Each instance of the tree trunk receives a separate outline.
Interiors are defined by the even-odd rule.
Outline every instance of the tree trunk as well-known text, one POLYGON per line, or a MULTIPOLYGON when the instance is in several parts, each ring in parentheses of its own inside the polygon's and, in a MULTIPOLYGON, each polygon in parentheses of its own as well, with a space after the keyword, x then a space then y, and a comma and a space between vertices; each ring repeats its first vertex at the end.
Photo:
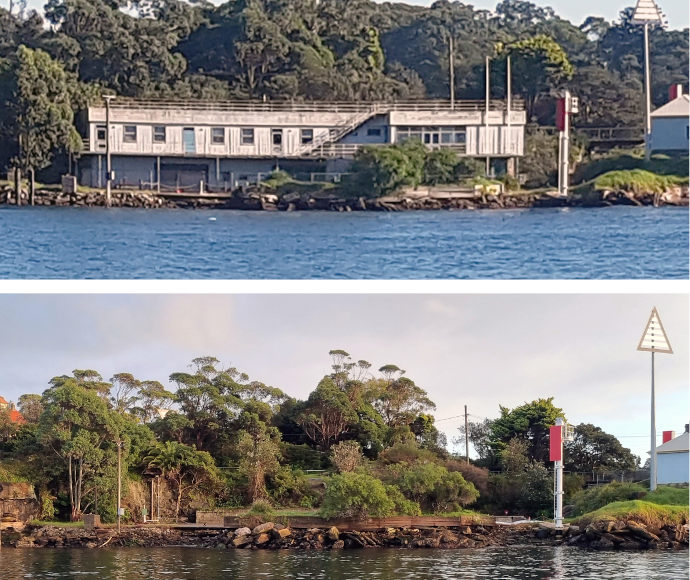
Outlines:
POLYGON ((180 479, 177 483, 178 489, 176 506, 175 517, 175 521, 177 524, 178 520, 181 503, 182 491, 183 489, 182 484, 182 480, 180 479))

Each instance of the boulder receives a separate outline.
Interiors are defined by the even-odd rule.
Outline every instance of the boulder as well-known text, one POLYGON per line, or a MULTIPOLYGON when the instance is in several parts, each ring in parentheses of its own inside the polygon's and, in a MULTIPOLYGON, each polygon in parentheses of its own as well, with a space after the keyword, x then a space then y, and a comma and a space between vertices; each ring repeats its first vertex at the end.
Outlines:
POLYGON ((250 532, 254 535, 258 535, 262 534, 271 530, 276 526, 273 522, 267 522, 254 527, 253 530, 250 532))
POLYGON ((233 544, 236 548, 242 548, 252 543, 252 539, 251 535, 244 535, 236 537, 232 542, 233 544))
POLYGON ((250 535, 252 532, 250 528, 246 527, 242 527, 235 530, 235 536, 239 536, 250 535))
POLYGON ((333 526, 328 530, 327 535, 328 539, 332 541, 336 541, 339 540, 339 531, 337 527, 333 526))
POLYGON ((338 540, 334 542, 331 549, 335 550, 339 550, 344 548, 344 544, 345 545, 343 540, 338 540))
POLYGON ((628 521, 627 527, 633 534, 648 541, 654 542, 658 542, 659 538, 654 534, 648 531, 644 525, 637 523, 633 521, 628 521))
POLYGON ((268 543, 270 540, 270 535, 267 533, 261 533, 255 538, 254 543, 257 545, 262 545, 268 543))
POLYGON ((287 528, 281 526, 280 528, 274 528, 271 530, 271 534, 274 539, 281 539, 287 537, 291 535, 291 529, 287 528))

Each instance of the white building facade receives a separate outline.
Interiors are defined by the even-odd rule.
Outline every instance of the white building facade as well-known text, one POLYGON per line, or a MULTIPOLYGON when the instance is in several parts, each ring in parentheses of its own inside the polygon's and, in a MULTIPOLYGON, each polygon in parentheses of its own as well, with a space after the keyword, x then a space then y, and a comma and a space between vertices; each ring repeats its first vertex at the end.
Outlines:
POLYGON ((657 458, 657 484, 686 484, 690 481, 689 440, 688 425, 686 425, 684 433, 659 446, 656 448, 657 458))
POLYGON ((690 130, 689 126, 690 108, 690 97, 686 94, 681 94, 655 111, 651 115, 651 133, 649 147, 651 152, 670 152, 688 155, 690 141, 690 130))
POLYGON ((209 188, 231 188, 278 167, 292 173, 345 171, 360 146, 397 143, 416 137, 429 148, 448 147, 459 155, 494 159, 494 165, 510 166, 524 151, 524 131, 526 116, 522 102, 514 100, 508 112, 504 101, 466 101, 456 102, 452 111, 449 103, 436 101, 405 103, 335 103, 179 102, 112 99, 108 113, 105 106, 89 107, 86 134, 80 167, 80 183, 101 188, 105 183, 107 138, 108 139, 115 185, 177 188, 196 187, 201 181, 209 188), (109 130, 105 123, 109 114, 109 130))

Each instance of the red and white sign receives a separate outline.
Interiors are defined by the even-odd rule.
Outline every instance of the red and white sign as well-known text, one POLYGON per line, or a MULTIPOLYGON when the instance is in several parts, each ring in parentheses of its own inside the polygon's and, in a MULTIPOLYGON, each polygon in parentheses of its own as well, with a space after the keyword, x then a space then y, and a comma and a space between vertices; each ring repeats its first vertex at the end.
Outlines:
POLYGON ((554 462, 562 460, 562 426, 558 425, 554 426, 550 426, 550 461, 554 462))

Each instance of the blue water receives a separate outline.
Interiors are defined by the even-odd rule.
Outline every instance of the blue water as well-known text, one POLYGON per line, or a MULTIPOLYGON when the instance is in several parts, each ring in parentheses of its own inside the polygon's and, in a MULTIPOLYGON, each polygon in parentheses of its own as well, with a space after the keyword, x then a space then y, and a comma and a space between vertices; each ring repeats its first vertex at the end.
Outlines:
POLYGON ((203 210, 153 210, 85 208, 5 208, 0 209, 0 279, 60 278, 65 279, 123 278, 194 279, 338 279, 688 279, 689 271, 688 208, 616 207, 604 208, 462 211, 420 211, 396 213, 262 212, 203 210))

